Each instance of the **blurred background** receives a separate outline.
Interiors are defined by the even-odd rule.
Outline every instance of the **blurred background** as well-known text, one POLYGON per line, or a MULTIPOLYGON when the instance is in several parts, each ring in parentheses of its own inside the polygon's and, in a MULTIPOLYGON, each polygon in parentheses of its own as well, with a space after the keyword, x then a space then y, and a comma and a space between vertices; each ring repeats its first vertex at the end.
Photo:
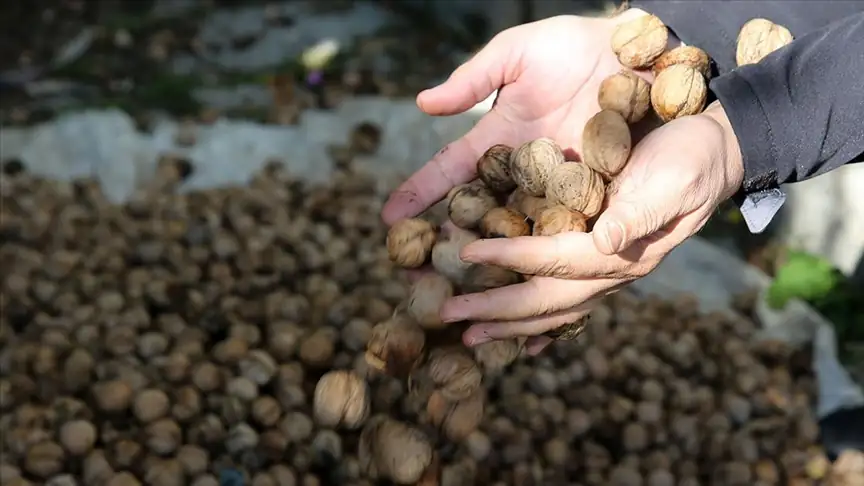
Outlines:
MULTIPOLYGON (((496 33, 513 25, 562 14, 607 15, 618 6, 610 0, 439 0, 296 0, 283 2, 194 0, 40 1, 6 2, 0 7, 0 155, 4 178, 23 172, 55 180, 95 179, 109 202, 124 203, 153 176, 166 154, 186 160, 195 168, 182 184, 186 191, 249 183, 273 159, 283 160, 290 173, 314 183, 328 182, 337 166, 332 147, 344 142, 361 122, 374 123, 381 143, 374 155, 357 158, 357 165, 377 176, 381 195, 439 149, 469 129, 489 106, 488 102, 463 115, 435 120, 420 114, 412 100, 418 91, 438 84, 496 33)), ((864 378, 864 200, 864 167, 849 167, 790 188, 790 200, 768 232, 751 236, 735 207, 722 207, 702 234, 712 250, 685 250, 647 285, 664 286, 675 280, 694 282, 706 296, 758 291, 764 318, 785 326, 809 311, 828 322, 837 334, 836 356, 860 384, 864 378), (755 278, 736 276, 701 285, 694 261, 715 259, 716 248, 755 278), (790 311, 789 302, 803 305, 790 311)))

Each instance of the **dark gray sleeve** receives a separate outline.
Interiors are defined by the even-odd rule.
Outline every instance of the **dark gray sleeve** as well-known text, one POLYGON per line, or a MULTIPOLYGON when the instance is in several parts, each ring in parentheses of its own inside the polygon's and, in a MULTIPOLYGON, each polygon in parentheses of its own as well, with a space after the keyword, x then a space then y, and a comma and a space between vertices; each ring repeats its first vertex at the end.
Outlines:
POLYGON ((683 42, 703 48, 715 61, 720 75, 711 81, 711 89, 723 105, 737 136, 744 160, 745 177, 741 192, 736 199, 752 232, 760 232, 765 228, 786 199, 779 185, 804 180, 848 163, 861 161, 864 150, 864 41, 864 1, 734 1, 688 0, 684 2, 638 0, 630 3, 660 17, 683 42), (736 68, 734 59, 736 34, 743 24, 755 17, 767 18, 790 29, 797 40, 774 53, 758 64, 736 68))
POLYGON ((742 26, 748 21, 755 18, 765 18, 790 30, 796 39, 838 20, 864 11, 864 3, 860 0, 661 0, 630 0, 630 6, 645 10, 658 16, 678 38, 687 44, 699 47, 707 52, 715 62, 719 73, 724 74, 736 67, 735 54, 737 36, 742 26))

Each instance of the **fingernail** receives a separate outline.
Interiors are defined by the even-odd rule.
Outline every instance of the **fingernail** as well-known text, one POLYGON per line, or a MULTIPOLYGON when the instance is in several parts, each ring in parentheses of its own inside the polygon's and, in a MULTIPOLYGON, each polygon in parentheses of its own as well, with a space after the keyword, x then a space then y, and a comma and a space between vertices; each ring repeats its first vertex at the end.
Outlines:
POLYGON ((617 221, 610 221, 606 223, 605 240, 612 252, 618 252, 622 244, 623 244, 624 232, 623 226, 617 221))
POLYGON ((458 307, 455 312, 451 307, 446 304, 442 306, 439 315, 443 323, 451 323, 458 322, 464 320, 464 317, 458 311, 458 307))

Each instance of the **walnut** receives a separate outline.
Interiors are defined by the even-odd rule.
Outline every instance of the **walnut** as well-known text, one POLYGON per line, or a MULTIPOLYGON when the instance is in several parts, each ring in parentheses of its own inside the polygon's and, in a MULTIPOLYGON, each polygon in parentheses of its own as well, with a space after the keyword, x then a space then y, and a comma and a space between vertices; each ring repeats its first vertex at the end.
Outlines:
POLYGON ((749 21, 743 25, 737 37, 736 58, 738 66, 759 63, 763 58, 793 41, 793 36, 788 29, 769 20, 761 18, 757 18, 749 21))
POLYGON ((651 93, 652 106, 659 117, 665 122, 684 116, 699 114, 703 109, 707 98, 707 84, 705 78, 697 71, 688 65, 684 64, 677 64, 664 69, 656 78, 651 93))
POLYGON ((439 428, 449 440, 458 442, 463 440, 476 430, 483 418, 486 395, 486 389, 478 388, 473 394, 464 399, 456 401, 446 399, 441 389, 433 392, 427 404, 426 412, 429 422, 439 428))
POLYGON ((711 74, 710 67, 710 58, 704 51, 694 46, 680 46, 666 52, 658 58, 652 68, 655 78, 660 72, 673 65, 680 64, 684 64, 693 68, 703 75, 708 80, 711 74))
POLYGON ((407 308, 407 313, 425 329, 437 329, 445 326, 439 315, 441 307, 445 301, 454 295, 453 286, 445 276, 433 273, 423 276, 412 285, 407 308))
POLYGON ((587 217, 583 214, 577 211, 573 211, 562 205, 556 205, 548 208, 541 213, 539 218, 535 223, 533 230, 533 236, 551 236, 566 232, 587 232, 587 217))
POLYGON ((256 349, 250 351, 239 363, 239 367, 240 371, 244 376, 258 385, 263 386, 270 382, 277 370, 277 362, 265 351, 260 349, 256 349))
POLYGON ((335 352, 335 340, 338 336, 333 328, 325 327, 321 327, 305 337, 301 344, 298 355, 301 361, 305 364, 312 367, 319 368, 325 367, 330 364, 335 352))
POLYGON ((479 345, 473 348, 474 356, 477 362, 486 373, 496 373, 504 369, 516 360, 521 354, 524 348, 524 339, 513 338, 511 339, 490 341, 479 345))
POLYGON ((582 163, 567 163, 559 166, 553 171, 549 179, 547 196, 550 202, 564 206, 572 211, 577 211, 590 218, 599 214, 602 209, 605 197, 605 185, 601 176, 586 164, 582 163))
POLYGON ((486 238, 510 238, 530 235, 531 230, 526 216, 513 209, 505 207, 498 207, 490 210, 485 214, 480 223, 480 232, 486 238))
POLYGON ((468 231, 455 228, 443 239, 437 242, 432 250, 432 264, 436 271, 446 277, 452 282, 458 285, 464 281, 466 273, 473 265, 462 261, 460 257, 460 253, 463 248, 470 243, 479 239, 474 233, 468 231))
POLYGON ((623 70, 618 73, 608 77, 601 82, 598 95, 598 102, 601 110, 610 110, 618 113, 629 123, 635 123, 644 118, 650 107, 650 86, 645 80, 628 70, 623 70))
POLYGON ((128 472, 124 471, 114 475, 104 486, 140 486, 141 484, 139 480, 135 476, 128 472))
POLYGON ((132 402, 133 392, 132 388, 125 382, 118 380, 109 381, 98 383, 93 386, 93 393, 96 404, 102 410, 108 412, 118 412, 127 409, 132 402))
POLYGON ((459 185, 451 189, 446 197, 449 219, 457 226, 464 229, 473 229, 477 227, 485 214, 490 210, 499 205, 495 196, 481 181, 474 181, 467 184, 459 185))
POLYGON ((477 171, 479 177, 492 192, 499 193, 508 193, 516 188, 516 184, 511 175, 510 162, 513 148, 506 145, 499 144, 491 147, 479 158, 477 165, 477 171))
POLYGON ((635 69, 643 69, 651 66, 658 57, 665 51, 668 40, 668 32, 666 27, 660 19, 653 15, 647 15, 619 24, 611 36, 611 46, 618 59, 624 66, 635 69))
POLYGON ((469 354, 458 348, 447 347, 434 349, 430 352, 424 367, 421 371, 427 373, 432 382, 439 388, 443 397, 449 400, 456 401, 467 398, 480 388, 482 377, 479 367, 469 354))
POLYGON ((145 430, 147 447, 154 453, 158 455, 167 455, 173 453, 179 446, 182 440, 182 430, 176 422, 170 419, 161 419, 149 424, 145 430))
POLYGON ((313 404, 315 420, 324 427, 333 427, 342 425, 350 429, 358 428, 368 416, 370 409, 369 391, 367 386, 360 376, 348 371, 331 371, 322 376, 316 385, 313 404))
POLYGON ((24 469, 31 474, 40 478, 48 478, 62 471, 65 455, 63 448, 54 442, 44 441, 33 445, 28 449, 24 459, 24 469))
POLYGON ((388 374, 399 376, 407 375, 421 356, 425 345, 425 336, 422 328, 406 316, 402 315, 398 315, 373 327, 372 334, 367 345, 365 356, 367 363, 373 368, 388 374))
POLYGON ((432 464, 433 454, 432 446, 428 438, 421 431, 406 424, 383 416, 376 416, 369 421, 361 433, 358 457, 362 468, 371 478, 384 477, 398 484, 413 484, 420 480, 427 468, 432 464))
POLYGON ((583 157, 585 164, 608 180, 620 173, 626 164, 629 157, 632 145, 631 135, 626 121, 618 112, 610 110, 602 110, 592 117, 586 124, 583 131, 583 157))
POLYGON ((386 244, 391 261, 404 268, 418 268, 426 262, 436 239, 436 230, 433 224, 423 219, 410 218, 399 221, 393 225, 387 233, 386 244))
POLYGON ((565 159, 560 147, 553 140, 546 138, 541 138, 521 145, 513 154, 511 160, 511 172, 516 183, 526 194, 537 197, 545 196, 546 186, 551 174, 556 167, 564 163, 565 159))
POLYGON ((90 452, 95 444, 97 439, 97 429, 91 422, 84 420, 72 420, 62 425, 59 432, 59 439, 60 443, 67 452, 74 456, 83 456, 90 452))
POLYGON ((141 423, 148 423, 163 417, 167 414, 170 408, 170 401, 167 395, 162 390, 156 389, 145 389, 138 392, 135 397, 132 407, 135 416, 141 423))
POLYGON ((543 210, 552 204, 544 197, 537 197, 529 195, 519 188, 511 193, 505 206, 513 209, 522 214, 524 214, 531 220, 536 221, 543 210))
POLYGON ((206 449, 193 444, 187 444, 180 447, 177 452, 176 457, 182 468, 188 476, 193 477, 206 472, 209 465, 209 454, 206 449))

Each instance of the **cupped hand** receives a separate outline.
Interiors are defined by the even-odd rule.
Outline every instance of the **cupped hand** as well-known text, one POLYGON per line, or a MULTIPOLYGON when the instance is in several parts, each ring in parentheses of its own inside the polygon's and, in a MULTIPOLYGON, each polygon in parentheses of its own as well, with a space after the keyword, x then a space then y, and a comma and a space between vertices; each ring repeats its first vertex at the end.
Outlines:
POLYGON ((502 266, 534 277, 521 284, 451 298, 442 306, 441 316, 447 322, 472 321, 462 337, 466 344, 472 346, 492 340, 529 336, 528 351, 534 355, 551 342, 543 333, 575 321, 588 313, 593 301, 652 271, 671 250, 702 228, 720 202, 734 194, 743 179, 741 157, 734 133, 721 107, 716 103, 702 114, 675 120, 653 131, 637 144, 625 169, 613 182, 607 206, 596 222, 592 233, 565 233, 554 236, 479 240, 466 246, 460 256, 468 262, 502 266))
POLYGON ((419 214, 443 198, 452 187, 476 178, 476 162, 486 149, 496 144, 516 145, 541 137, 553 138, 566 152, 581 152, 581 134, 587 120, 599 111, 597 93, 602 79, 622 69, 608 45, 616 24, 646 13, 631 9, 615 19, 560 16, 518 26, 501 32, 471 59, 455 71, 445 83, 417 95, 417 104, 424 113, 436 116, 454 115, 468 110, 498 90, 493 108, 464 136, 446 146, 393 193, 383 208, 382 217, 387 224, 419 214))

